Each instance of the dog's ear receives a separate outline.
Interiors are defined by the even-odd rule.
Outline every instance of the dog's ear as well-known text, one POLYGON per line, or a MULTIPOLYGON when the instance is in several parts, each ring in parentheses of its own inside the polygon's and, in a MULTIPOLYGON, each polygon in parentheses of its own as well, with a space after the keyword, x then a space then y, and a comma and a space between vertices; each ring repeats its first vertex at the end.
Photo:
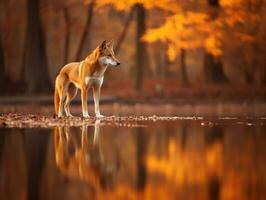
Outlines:
POLYGON ((111 39, 107 44, 107 46, 113 48, 114 44, 114 39, 111 39))
POLYGON ((106 48, 106 44, 107 44, 106 40, 104 40, 99 47, 101 48, 99 49, 105 49, 106 48))

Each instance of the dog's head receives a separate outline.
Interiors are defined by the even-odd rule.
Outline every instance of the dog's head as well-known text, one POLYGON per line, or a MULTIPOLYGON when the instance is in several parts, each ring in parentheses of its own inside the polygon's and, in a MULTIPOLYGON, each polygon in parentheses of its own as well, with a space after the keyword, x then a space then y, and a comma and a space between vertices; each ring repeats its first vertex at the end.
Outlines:
POLYGON ((109 42, 108 43, 105 39, 99 47, 100 54, 99 57, 99 61, 101 65, 108 66, 106 65, 116 66, 120 65, 120 64, 119 60, 115 57, 113 49, 113 44, 114 44, 113 40, 109 42))

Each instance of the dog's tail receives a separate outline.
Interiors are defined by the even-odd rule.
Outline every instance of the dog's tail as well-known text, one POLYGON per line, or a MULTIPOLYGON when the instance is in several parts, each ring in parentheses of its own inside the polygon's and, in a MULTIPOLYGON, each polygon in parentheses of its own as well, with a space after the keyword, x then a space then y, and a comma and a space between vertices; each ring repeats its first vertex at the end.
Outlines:
POLYGON ((58 114, 59 106, 59 102, 60 100, 58 91, 56 87, 55 86, 54 97, 54 106, 56 117, 58 114))

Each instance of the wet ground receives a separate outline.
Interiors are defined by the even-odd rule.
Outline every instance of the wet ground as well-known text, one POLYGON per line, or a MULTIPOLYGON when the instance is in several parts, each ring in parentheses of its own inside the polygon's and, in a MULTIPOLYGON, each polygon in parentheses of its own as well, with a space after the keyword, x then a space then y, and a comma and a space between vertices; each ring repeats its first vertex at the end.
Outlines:
POLYGON ((97 121, 95 118, 83 119, 79 117, 58 119, 51 116, 12 114, 1 114, 0 119, 0 199, 140 199, 183 199, 238 200, 265 199, 266 193, 266 117, 233 116, 227 117, 185 116, 159 116, 155 115, 143 116, 109 116, 97 121))

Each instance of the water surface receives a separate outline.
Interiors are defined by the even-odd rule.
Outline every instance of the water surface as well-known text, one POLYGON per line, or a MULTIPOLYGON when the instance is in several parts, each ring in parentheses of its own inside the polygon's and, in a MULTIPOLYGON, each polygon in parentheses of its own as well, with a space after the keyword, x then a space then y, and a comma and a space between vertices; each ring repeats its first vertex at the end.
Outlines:
POLYGON ((93 126, 69 127, 57 127, 49 129, 0 129, 0 199, 123 199, 208 199, 212 200, 225 199, 240 200, 265 199, 266 193, 266 142, 265 126, 263 121, 254 121, 249 122, 230 119, 223 119, 225 121, 205 120, 182 120, 151 122, 140 121, 136 123, 130 122, 122 124, 108 125, 97 121, 93 126))

